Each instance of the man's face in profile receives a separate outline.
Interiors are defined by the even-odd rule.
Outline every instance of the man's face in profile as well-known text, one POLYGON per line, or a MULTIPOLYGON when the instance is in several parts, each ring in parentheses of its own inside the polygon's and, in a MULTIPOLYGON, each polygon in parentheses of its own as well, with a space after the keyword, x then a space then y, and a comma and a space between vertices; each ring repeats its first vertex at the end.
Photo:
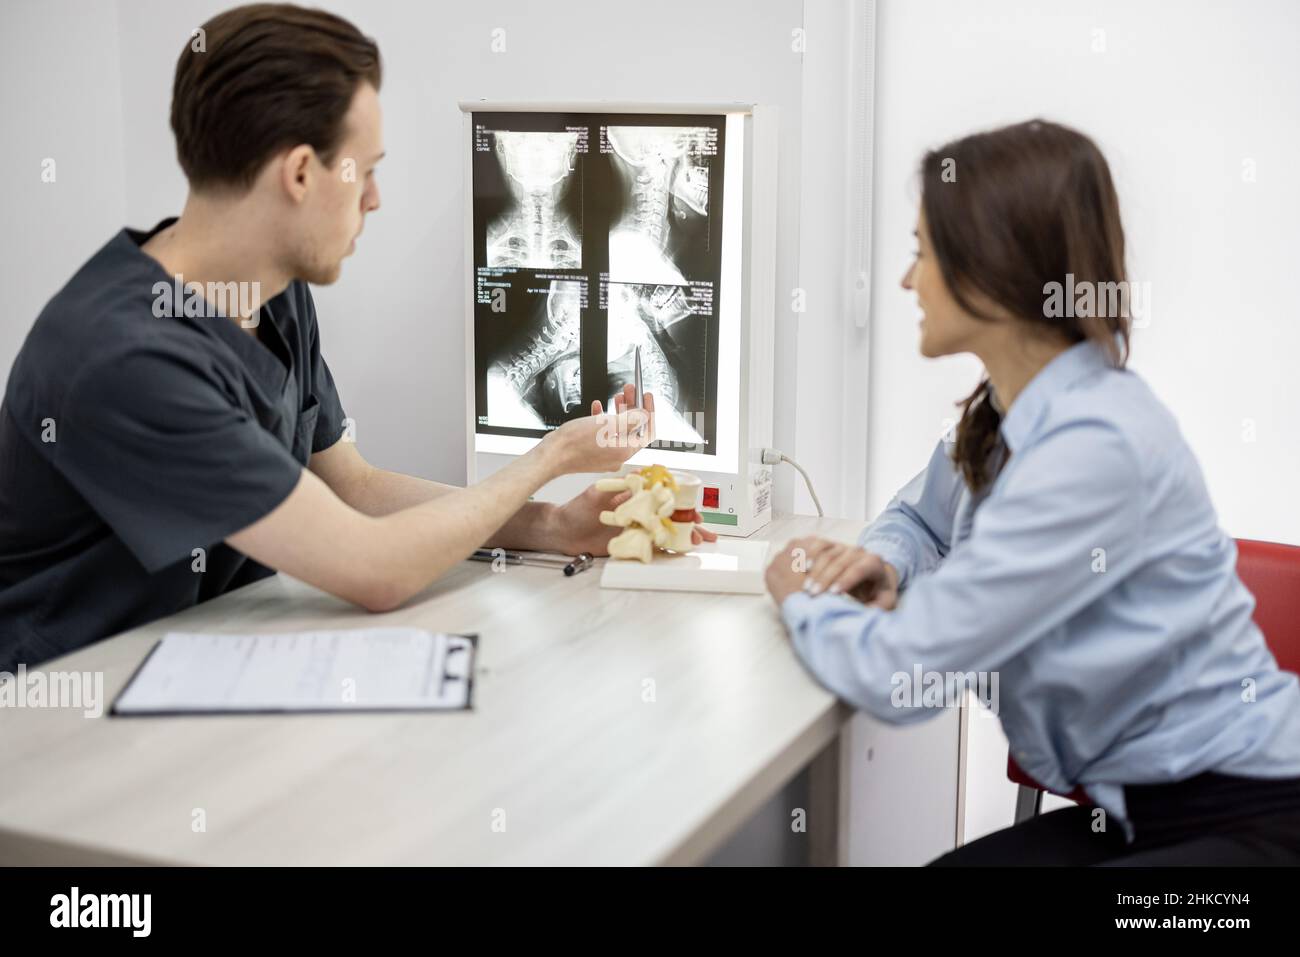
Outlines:
POLYGON ((330 166, 316 163, 315 174, 299 217, 292 272, 295 277, 316 284, 331 284, 339 278, 343 259, 354 251, 367 214, 381 205, 374 167, 383 155, 382 118, 377 91, 368 83, 361 83, 344 120, 345 135, 330 166))

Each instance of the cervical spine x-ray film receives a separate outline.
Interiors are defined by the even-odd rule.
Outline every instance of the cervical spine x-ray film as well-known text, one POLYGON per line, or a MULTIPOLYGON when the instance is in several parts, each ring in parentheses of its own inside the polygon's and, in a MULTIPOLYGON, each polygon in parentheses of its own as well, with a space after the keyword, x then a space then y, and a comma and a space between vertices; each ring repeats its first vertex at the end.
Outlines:
POLYGON ((570 419, 588 414, 594 399, 610 409, 612 397, 633 380, 636 351, 640 349, 643 389, 655 395, 659 446, 703 452, 716 450, 716 395, 725 117, 633 114, 479 113, 473 114, 473 204, 475 299, 476 420, 478 433, 539 437, 570 419))

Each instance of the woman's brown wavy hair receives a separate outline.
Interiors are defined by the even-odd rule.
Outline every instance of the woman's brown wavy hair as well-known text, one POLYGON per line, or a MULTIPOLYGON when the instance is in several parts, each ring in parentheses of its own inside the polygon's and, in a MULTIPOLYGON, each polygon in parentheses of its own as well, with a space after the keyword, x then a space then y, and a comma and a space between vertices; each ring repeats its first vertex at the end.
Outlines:
MULTIPOLYGON (((974 317, 995 322, 989 304, 1036 328, 1054 330, 1071 343, 1089 339, 1099 344, 1118 368, 1128 360, 1130 327, 1125 266, 1125 245, 1117 197, 1106 160, 1091 139, 1075 130, 1043 120, 1033 120, 961 138, 926 154, 921 163, 922 205, 939 270, 959 307, 974 317), (1118 283, 1125 292, 1119 309, 1106 308, 1106 298, 1099 294, 1057 316, 1047 305, 1052 282, 1064 289, 1069 274, 1077 284, 1118 283)), ((981 491, 993 481, 1004 457, 1000 432, 1001 415, 993 405, 987 377, 961 405, 953 458, 971 491, 981 491)))

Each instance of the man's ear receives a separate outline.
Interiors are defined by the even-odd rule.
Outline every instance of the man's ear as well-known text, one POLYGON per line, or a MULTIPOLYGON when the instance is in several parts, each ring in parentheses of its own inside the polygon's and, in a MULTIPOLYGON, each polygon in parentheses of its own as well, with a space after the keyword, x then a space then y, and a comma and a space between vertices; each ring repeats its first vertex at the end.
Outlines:
POLYGON ((284 154, 280 165, 281 184, 294 203, 302 203, 310 186, 316 159, 315 151, 310 145, 300 144, 284 154))

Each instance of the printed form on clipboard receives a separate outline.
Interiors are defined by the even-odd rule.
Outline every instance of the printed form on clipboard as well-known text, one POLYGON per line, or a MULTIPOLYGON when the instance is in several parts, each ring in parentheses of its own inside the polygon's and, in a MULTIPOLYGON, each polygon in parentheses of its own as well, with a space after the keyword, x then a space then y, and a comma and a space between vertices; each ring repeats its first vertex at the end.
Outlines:
POLYGON ((110 714, 121 715, 438 710, 466 710, 472 708, 473 669, 478 635, 436 633, 414 628, 373 628, 273 634, 208 634, 169 632, 153 649, 115 701, 110 714))

